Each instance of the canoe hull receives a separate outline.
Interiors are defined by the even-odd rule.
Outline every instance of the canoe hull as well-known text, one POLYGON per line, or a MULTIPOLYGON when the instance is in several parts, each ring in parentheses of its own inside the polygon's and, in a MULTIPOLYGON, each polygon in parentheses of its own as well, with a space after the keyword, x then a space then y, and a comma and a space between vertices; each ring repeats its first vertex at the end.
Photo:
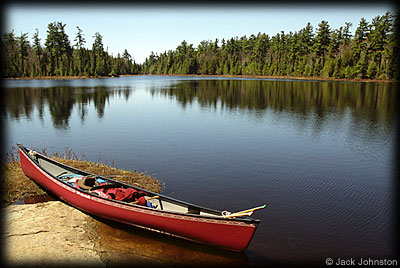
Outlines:
POLYGON ((123 223, 151 229, 198 242, 223 248, 235 251, 242 251, 247 247, 258 225, 258 221, 246 221, 190 215, 181 213, 176 213, 148 208, 137 205, 126 204, 109 199, 102 198, 80 191, 61 182, 38 165, 24 150, 20 148, 20 161, 23 172, 30 178, 69 204, 85 212, 98 216, 123 223))

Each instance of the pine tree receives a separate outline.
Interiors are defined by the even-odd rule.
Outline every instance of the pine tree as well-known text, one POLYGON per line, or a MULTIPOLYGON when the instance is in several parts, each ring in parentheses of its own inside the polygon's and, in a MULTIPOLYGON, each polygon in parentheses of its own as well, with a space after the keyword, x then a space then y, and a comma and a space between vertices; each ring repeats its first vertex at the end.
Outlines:
POLYGON ((32 46, 36 56, 38 63, 38 71, 36 71, 37 75, 42 76, 43 74, 44 69, 42 56, 43 54, 43 50, 40 43, 39 32, 39 31, 36 27, 36 31, 32 38, 33 40, 33 46, 32 46))
POLYGON ((107 64, 106 56, 106 52, 104 51, 104 47, 102 39, 103 38, 99 32, 96 32, 94 36, 92 37, 95 39, 93 45, 92 50, 94 59, 93 62, 94 66, 93 67, 93 71, 94 75, 99 76, 103 76, 108 75, 109 72, 107 64))
POLYGON ((5 77, 18 77, 19 75, 18 60, 18 46, 16 38, 13 31, 10 32, 3 35, 2 46, 1 45, 3 52, 2 50, 1 56, 2 54, 2 66, 3 72, 2 72, 5 77))
POLYGON ((332 38, 331 35, 331 30, 329 25, 328 22, 323 20, 323 21, 317 25, 320 27, 316 29, 317 34, 314 40, 314 51, 316 52, 317 56, 321 56, 322 61, 321 65, 324 66, 325 56, 332 38))
POLYGON ((61 75, 64 73, 63 70, 68 70, 70 65, 72 62, 72 49, 69 41, 68 36, 65 32, 65 25, 60 22, 53 22, 48 25, 47 36, 45 44, 46 51, 50 58, 48 69, 49 75, 61 75))
POLYGON ((86 42, 86 41, 83 35, 83 31, 77 26, 78 31, 74 40, 76 42, 75 45, 75 46, 77 50, 76 56, 77 54, 77 59, 76 61, 78 66, 77 67, 77 73, 78 75, 82 75, 84 73, 85 59, 85 50, 84 45, 86 42))
POLYGON ((17 37, 18 51, 18 69, 20 70, 19 75, 20 76, 24 77, 29 76, 26 61, 28 54, 29 43, 28 38, 28 33, 23 33, 25 34, 21 34, 21 36, 17 37))

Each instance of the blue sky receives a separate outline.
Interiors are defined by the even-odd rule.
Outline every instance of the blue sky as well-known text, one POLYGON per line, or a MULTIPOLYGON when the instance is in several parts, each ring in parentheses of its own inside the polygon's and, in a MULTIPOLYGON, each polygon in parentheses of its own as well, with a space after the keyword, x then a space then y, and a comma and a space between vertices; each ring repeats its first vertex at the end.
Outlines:
POLYGON ((362 16, 369 21, 378 15, 382 15, 387 11, 395 11, 394 7, 386 2, 370 4, 341 4, 275 5, 261 4, 238 5, 175 5, 121 5, 47 5, 18 5, 8 4, 4 9, 5 23, 3 31, 8 32, 14 29, 16 35, 27 32, 30 41, 37 27, 39 30, 42 46, 45 42, 47 26, 51 22, 60 21, 66 24, 66 31, 72 44, 77 32, 76 26, 80 27, 83 31, 86 41, 85 47, 91 48, 95 31, 103 35, 103 45, 115 56, 127 49, 137 63, 142 63, 151 52, 159 53, 175 49, 184 39, 196 47, 203 40, 227 39, 232 37, 255 34, 259 32, 272 36, 283 30, 285 33, 298 31, 310 22, 315 29, 322 20, 326 20, 333 29, 338 28, 348 22, 352 22, 353 26, 350 30, 354 33, 362 16))

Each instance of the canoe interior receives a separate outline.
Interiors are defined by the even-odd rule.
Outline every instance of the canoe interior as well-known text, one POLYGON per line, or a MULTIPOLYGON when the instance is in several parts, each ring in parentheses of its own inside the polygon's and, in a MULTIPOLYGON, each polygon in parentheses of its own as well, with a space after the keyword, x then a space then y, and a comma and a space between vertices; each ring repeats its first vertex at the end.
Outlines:
MULTIPOLYGON (((60 174, 64 177, 68 175, 76 175, 76 174, 84 176, 89 175, 94 175, 98 178, 109 183, 120 183, 122 188, 133 188, 145 192, 148 197, 159 195, 159 198, 149 200, 155 208, 155 209, 170 212, 189 215, 193 215, 217 218, 222 218, 221 215, 222 215, 220 211, 210 209, 184 202, 168 197, 145 190, 140 188, 108 178, 83 171, 70 167, 58 162, 48 158, 38 153, 37 152, 33 158, 39 165, 42 168, 48 173, 60 181, 65 183, 63 180, 59 179, 60 174)), ((78 190, 88 193, 89 192, 67 184, 72 187, 78 190)), ((249 217, 240 217, 243 220, 249 217)), ((122 201, 114 201, 119 202, 128 203, 122 201)))

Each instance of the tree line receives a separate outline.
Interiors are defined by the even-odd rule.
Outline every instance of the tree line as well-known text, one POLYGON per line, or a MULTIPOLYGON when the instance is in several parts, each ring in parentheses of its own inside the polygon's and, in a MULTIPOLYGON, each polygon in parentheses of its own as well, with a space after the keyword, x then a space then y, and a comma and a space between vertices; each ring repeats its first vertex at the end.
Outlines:
POLYGON ((249 37, 234 38, 218 40, 204 40, 196 47, 184 41, 174 50, 158 54, 151 53, 142 66, 143 74, 196 74, 219 75, 253 75, 276 76, 325 77, 329 78, 368 79, 394 79, 396 72, 395 47, 395 29, 398 17, 389 12, 381 16, 377 16, 370 22, 362 18, 353 36, 350 31, 352 23, 348 22, 338 29, 332 29, 327 21, 321 21, 315 31, 310 23, 298 31, 286 33, 282 31, 271 37, 264 33, 253 34, 249 37))
POLYGON ((383 16, 378 15, 369 22, 364 18, 361 19, 353 36, 349 28, 353 26, 349 21, 338 29, 332 29, 327 21, 321 21, 316 29, 309 23, 298 31, 286 33, 282 31, 271 37, 267 33, 219 40, 204 40, 196 47, 184 40, 176 49, 157 54, 152 51, 143 64, 137 64, 125 48, 122 55, 112 56, 104 48, 102 36, 98 31, 93 35, 94 41, 91 49, 85 48, 86 41, 82 30, 77 26, 77 31, 72 45, 65 31, 65 24, 58 22, 48 23, 47 36, 43 47, 37 29, 32 38, 32 45, 29 41, 27 32, 15 37, 14 31, 4 34, 1 41, 1 63, 4 77, 70 76, 115 76, 123 74, 195 74, 218 75, 249 75, 315 77, 359 79, 386 79, 393 80, 397 75, 399 50, 396 31, 398 23, 397 15, 387 12, 383 16))
POLYGON ((29 77, 52 76, 115 76, 123 74, 137 74, 141 72, 141 65, 136 63, 125 48, 122 57, 119 53, 115 58, 104 49, 103 41, 103 37, 98 31, 93 35, 94 41, 91 49, 85 48, 86 41, 82 30, 77 26, 77 31, 73 45, 65 31, 66 24, 59 22, 48 23, 47 36, 43 46, 37 29, 32 38, 32 44, 29 42, 28 33, 23 33, 19 36, 16 36, 13 31, 2 36, 1 45, 1 57, 3 77, 29 77))

